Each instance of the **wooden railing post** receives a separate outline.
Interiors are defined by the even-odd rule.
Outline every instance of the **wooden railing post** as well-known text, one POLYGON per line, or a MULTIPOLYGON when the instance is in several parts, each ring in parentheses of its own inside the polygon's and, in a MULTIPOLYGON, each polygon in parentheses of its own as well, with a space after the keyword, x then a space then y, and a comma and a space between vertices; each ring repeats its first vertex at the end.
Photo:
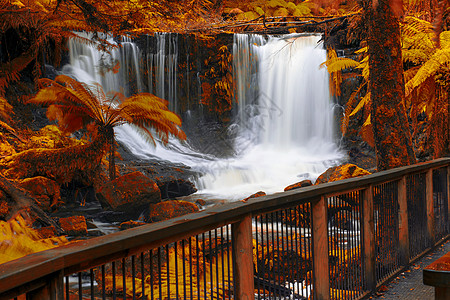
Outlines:
POLYGON ((373 192, 373 188, 371 184, 363 193, 363 230, 364 260, 363 258, 364 265, 366 289, 370 291, 375 291, 377 282, 376 275, 375 245, 375 236, 374 215, 373 192))
POLYGON ((232 224, 232 237, 233 259, 233 268, 235 287, 236 294, 234 299, 241 300, 254 300, 254 279, 253 256, 252 225, 252 216, 247 214, 241 221, 232 224))
POLYGON ((26 298, 28 300, 59 300, 64 299, 64 292, 63 275, 62 270, 53 274, 49 278, 46 285, 36 290, 27 293, 26 298))
POLYGON ((400 259, 400 263, 403 267, 409 264, 410 257, 409 244, 409 233, 408 212, 407 195, 406 180, 406 176, 403 176, 398 182, 398 194, 399 216, 398 214, 399 220, 399 243, 400 259))
POLYGON ((434 245, 435 241, 436 241, 435 236, 435 222, 434 209, 433 188, 433 169, 429 169, 426 174, 426 200, 427 218, 427 222, 428 234, 430 241, 431 245, 434 245))
MULTIPOLYGON (((447 219, 450 224, 450 165, 448 166, 447 167, 447 179, 446 183, 448 184, 446 186, 447 194, 448 212, 447 219)), ((448 226, 448 230, 450 229, 448 226)), ((449 226, 450 226, 450 225, 446 225, 449 226)))
POLYGON ((314 290, 314 299, 321 300, 330 300, 329 267, 328 235, 327 228, 327 197, 321 196, 319 200, 312 202, 312 234, 313 246, 314 290))

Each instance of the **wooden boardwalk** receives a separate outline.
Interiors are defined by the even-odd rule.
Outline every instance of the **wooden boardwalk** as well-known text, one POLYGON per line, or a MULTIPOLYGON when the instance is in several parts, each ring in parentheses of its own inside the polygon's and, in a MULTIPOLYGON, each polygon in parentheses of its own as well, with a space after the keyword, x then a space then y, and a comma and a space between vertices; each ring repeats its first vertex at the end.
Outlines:
POLYGON ((370 297, 369 299, 398 300, 398 299, 413 300, 434 300, 434 287, 430 286, 424 285, 422 281, 423 277, 423 269, 446 253, 450 251, 450 240, 447 240, 447 242, 437 248, 412 265, 404 272, 399 275, 391 282, 380 289, 375 296, 370 297))

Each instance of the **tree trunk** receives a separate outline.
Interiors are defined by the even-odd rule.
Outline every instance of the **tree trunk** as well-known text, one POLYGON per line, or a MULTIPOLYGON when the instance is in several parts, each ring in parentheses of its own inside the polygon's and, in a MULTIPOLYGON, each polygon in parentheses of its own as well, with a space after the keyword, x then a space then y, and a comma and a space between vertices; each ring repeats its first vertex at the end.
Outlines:
POLYGON ((34 217, 48 226, 53 226, 57 231, 60 234, 64 232, 57 223, 53 220, 36 204, 34 199, 25 191, 17 186, 9 180, 1 175, 0 176, 0 189, 10 196, 15 203, 15 205, 9 213, 9 217, 10 217, 19 211, 23 209, 27 209, 30 215, 34 217))
POLYGON ((108 140, 110 144, 109 163, 109 174, 110 180, 114 180, 116 178, 115 161, 115 140, 114 131, 112 127, 107 129, 108 140))
POLYGON ((412 145, 412 141, 404 101, 405 96, 399 22, 391 8, 388 0, 379 0, 368 5, 369 34, 368 43, 370 76, 369 90, 371 94, 372 105, 371 110, 371 118, 374 137, 378 171, 415 163, 416 160, 412 145))

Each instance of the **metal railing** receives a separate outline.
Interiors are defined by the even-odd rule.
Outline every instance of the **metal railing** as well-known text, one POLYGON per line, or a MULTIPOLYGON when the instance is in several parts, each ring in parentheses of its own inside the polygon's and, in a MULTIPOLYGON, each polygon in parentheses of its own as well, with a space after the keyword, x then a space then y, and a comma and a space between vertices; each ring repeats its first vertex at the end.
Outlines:
POLYGON ((158 223, 150 224, 37 253, 0 265, 0 300, 24 297, 31 299, 282 299, 358 299, 366 296, 413 261, 450 236, 449 217, 450 157, 425 163, 399 168, 361 177, 343 180, 228 204, 158 223))

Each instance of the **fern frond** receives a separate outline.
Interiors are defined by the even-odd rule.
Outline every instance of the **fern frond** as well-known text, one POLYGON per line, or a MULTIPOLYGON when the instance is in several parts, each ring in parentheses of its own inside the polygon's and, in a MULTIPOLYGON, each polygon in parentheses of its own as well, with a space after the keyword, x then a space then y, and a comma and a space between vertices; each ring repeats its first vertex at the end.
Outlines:
POLYGON ((421 84, 428 78, 434 75, 444 66, 450 63, 450 47, 445 49, 438 49, 432 57, 427 61, 423 64, 416 74, 411 80, 406 83, 405 87, 405 91, 406 95, 410 94, 412 90, 416 88, 421 84))
POLYGON ((12 106, 8 103, 6 99, 2 97, 0 97, 0 116, 6 121, 11 121, 12 106))
POLYGON ((346 69, 353 68, 359 65, 359 62, 349 58, 338 57, 336 58, 331 60, 327 60, 325 63, 329 72, 331 73, 336 72, 342 71, 346 69))
POLYGON ((370 75, 369 66, 369 55, 366 55, 360 62, 360 63, 357 67, 358 69, 362 69, 362 74, 363 78, 367 81, 369 80, 369 73, 370 75))
POLYGON ((428 60, 429 55, 421 49, 402 49, 402 54, 403 62, 411 62, 414 64, 418 65, 428 60))
POLYGON ((354 115, 359 111, 365 106, 367 106, 370 102, 371 98, 371 94, 372 93, 368 92, 366 94, 361 100, 356 107, 349 115, 349 117, 353 116, 354 115))
POLYGON ((442 31, 440 35, 440 45, 442 49, 449 48, 450 48, 450 31, 442 31))

